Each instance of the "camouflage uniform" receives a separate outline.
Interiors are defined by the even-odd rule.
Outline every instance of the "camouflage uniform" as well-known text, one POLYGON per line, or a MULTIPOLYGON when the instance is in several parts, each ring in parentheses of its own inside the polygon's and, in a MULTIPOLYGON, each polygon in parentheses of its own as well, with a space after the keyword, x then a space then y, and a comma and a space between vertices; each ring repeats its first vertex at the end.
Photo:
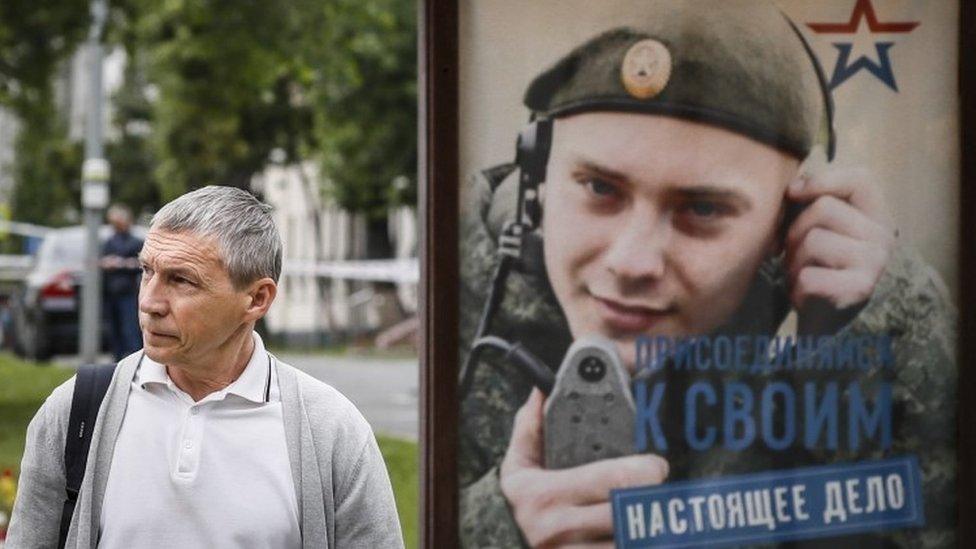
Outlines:
MULTIPOLYGON (((530 83, 523 102, 535 115, 556 118, 588 111, 611 111, 672 116, 725 128, 804 160, 817 143, 825 143, 830 158, 833 149, 831 101, 811 50, 793 24, 768 0, 684 1, 679 2, 634 2, 632 27, 611 29, 573 50, 530 83), (643 43, 654 63, 635 67, 628 65, 628 55, 643 43)), ((668 448, 671 481, 916 453, 923 471, 926 528, 828 541, 829 545, 941 547, 953 544, 954 500, 955 320, 937 277, 910 250, 896 248, 869 301, 836 336, 889 334, 894 340, 895 367, 852 372, 791 371, 766 374, 714 372, 687 379, 668 379, 668 395, 684 395, 681 384, 703 379, 718 382, 737 381, 761 388, 775 378, 788 382, 826 380, 843 382, 856 378, 868 390, 881 380, 893 383, 893 446, 884 453, 868 443, 861 452, 792 450, 773 452, 758 443, 739 453, 717 448, 696 452, 680 447, 668 448)), ((516 547, 524 543, 499 486, 498 467, 508 445, 515 411, 524 403, 533 384, 519 369, 486 351, 476 366, 471 389, 461 402, 460 465, 460 538, 466 547, 516 547)), ((461 364, 466 357, 498 259, 495 243, 504 224, 514 218, 518 186, 514 165, 503 165, 477 174, 465 188, 461 238, 461 364)), ((549 285, 539 250, 528 253, 530 264, 508 276, 506 296, 492 324, 492 334, 521 343, 551 366, 559 365, 571 341, 569 328, 549 285)), ((774 335, 790 308, 783 270, 775 260, 767 262, 730 325, 738 333, 774 335)), ((681 399, 665 396, 661 416, 663 428, 681 433, 681 399)), ((535 232, 526 241, 537 248, 542 238, 535 232)), ((803 542, 804 546, 826 542, 803 542)))
MULTIPOLYGON (((939 277, 910 250, 897 247, 869 302, 837 336, 889 334, 894 338, 895 367, 893 371, 792 373, 792 381, 814 379, 819 375, 840 382, 855 374, 864 386, 884 377, 893 383, 893 444, 889 451, 876 450, 873 445, 856 454, 845 450, 771 452, 757 443, 742 452, 732 452, 718 447, 701 453, 675 447, 667 456, 671 469, 669 481, 738 474, 757 471, 916 454, 922 467, 926 529, 895 531, 882 535, 806 541, 801 546, 916 547, 947 547, 954 545, 955 491, 954 413, 955 407, 955 317, 939 277)), ((525 544, 499 486, 498 467, 508 446, 515 412, 523 405, 533 385, 519 369, 486 353, 476 368, 471 391, 461 403, 460 492, 460 538, 464 547, 517 547, 525 544)), ((462 362, 467 354, 496 261, 496 239, 501 228, 512 215, 514 176, 501 183, 514 167, 504 166, 478 174, 468 182, 461 237, 462 257, 461 314, 462 362)), ((495 334, 524 344, 551 365, 558 365, 572 338, 544 273, 514 272, 508 279, 507 295, 494 322, 495 334)), ((783 277, 775 277, 742 306, 766 324, 767 333, 774 334, 788 307, 783 277)), ((744 374, 735 380, 762 386, 775 375, 744 374)), ((680 431, 680 419, 667 425, 667 401, 661 424, 680 431)), ((714 417, 702 421, 715 425, 714 417)))

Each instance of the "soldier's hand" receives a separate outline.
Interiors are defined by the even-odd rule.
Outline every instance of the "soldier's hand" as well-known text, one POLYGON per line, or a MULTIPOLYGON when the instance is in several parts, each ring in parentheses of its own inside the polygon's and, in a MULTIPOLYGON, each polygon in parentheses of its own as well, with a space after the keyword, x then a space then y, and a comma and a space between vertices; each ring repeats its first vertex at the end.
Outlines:
POLYGON ((868 172, 858 169, 833 169, 816 175, 802 176, 791 183, 787 190, 787 199, 802 204, 804 209, 789 228, 785 242, 786 260, 790 280, 791 300, 799 315, 799 330, 803 333, 833 333, 851 319, 869 299, 890 258, 896 235, 893 222, 884 203, 879 189, 868 172))
POLYGON ((543 394, 535 388, 527 401, 516 414, 511 441, 500 467, 500 480, 502 492, 510 503, 515 519, 528 543, 534 547, 553 547, 584 543, 587 547, 600 546, 612 547, 612 522, 609 492, 614 489, 659 484, 668 476, 668 462, 659 456, 646 454, 603 460, 576 467, 557 470, 544 470, 542 464, 543 394))

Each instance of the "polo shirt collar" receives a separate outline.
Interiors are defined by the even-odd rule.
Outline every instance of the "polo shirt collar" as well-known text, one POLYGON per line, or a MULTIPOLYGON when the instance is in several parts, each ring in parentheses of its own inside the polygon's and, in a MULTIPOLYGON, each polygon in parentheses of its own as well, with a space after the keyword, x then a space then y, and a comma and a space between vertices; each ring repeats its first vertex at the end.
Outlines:
MULTIPOLYGON (((252 354, 244 370, 238 378, 225 388, 205 397, 205 401, 216 398, 222 398, 228 394, 233 394, 256 403, 264 403, 270 381, 270 359, 261 338, 256 332, 252 332, 254 347, 252 354)), ((182 391, 174 384, 163 365, 145 356, 137 374, 137 383, 144 388, 147 384, 156 383, 163 385, 174 391, 182 391)))

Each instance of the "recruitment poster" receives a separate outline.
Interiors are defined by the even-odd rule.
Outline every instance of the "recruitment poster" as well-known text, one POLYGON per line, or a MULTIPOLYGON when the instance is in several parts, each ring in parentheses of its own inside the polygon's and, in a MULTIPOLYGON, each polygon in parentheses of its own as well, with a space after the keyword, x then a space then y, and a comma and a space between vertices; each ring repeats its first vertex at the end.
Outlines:
POLYGON ((958 2, 920 0, 620 0, 470 1, 460 3, 459 39, 461 199, 459 526, 463 547, 561 546, 686 547, 786 544, 792 546, 949 547, 955 540, 956 272, 959 166, 957 75, 958 2))

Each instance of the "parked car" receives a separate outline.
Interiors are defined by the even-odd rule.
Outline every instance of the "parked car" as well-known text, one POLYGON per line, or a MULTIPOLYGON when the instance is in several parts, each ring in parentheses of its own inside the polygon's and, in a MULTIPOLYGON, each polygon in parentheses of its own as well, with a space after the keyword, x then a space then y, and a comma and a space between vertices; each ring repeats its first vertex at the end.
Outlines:
MULTIPOLYGON (((27 276, 22 290, 13 296, 11 304, 11 313, 13 317, 13 349, 18 355, 35 360, 46 360, 55 354, 68 354, 78 352, 80 306, 82 293, 85 244, 85 227, 75 226, 53 230, 46 236, 36 254, 33 268, 27 276)), ((103 315, 101 330, 102 349, 109 349, 108 328, 103 315)), ((104 243, 112 234, 112 228, 106 224, 99 229, 100 242, 104 243)), ((134 235, 144 239, 147 231, 144 227, 134 226, 131 230, 134 235)))

